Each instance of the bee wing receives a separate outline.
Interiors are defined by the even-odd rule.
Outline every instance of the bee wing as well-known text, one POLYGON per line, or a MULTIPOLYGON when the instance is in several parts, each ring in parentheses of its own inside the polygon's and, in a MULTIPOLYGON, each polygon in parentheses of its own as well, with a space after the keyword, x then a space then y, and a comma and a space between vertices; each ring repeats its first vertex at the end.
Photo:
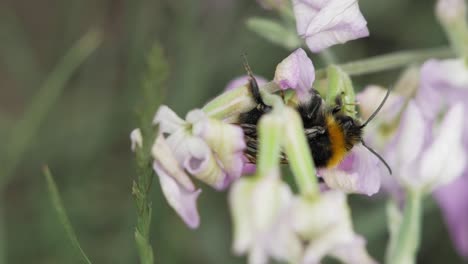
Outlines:
POLYGON ((324 134, 325 132, 325 128, 321 126, 315 126, 311 128, 306 128, 304 131, 308 139, 313 138, 321 134, 324 134))

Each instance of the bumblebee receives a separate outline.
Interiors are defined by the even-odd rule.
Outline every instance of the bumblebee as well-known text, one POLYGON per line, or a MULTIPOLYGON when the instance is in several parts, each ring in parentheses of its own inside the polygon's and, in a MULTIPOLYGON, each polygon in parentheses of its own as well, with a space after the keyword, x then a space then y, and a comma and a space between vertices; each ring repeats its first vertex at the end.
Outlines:
MULTIPOLYGON (((335 105, 327 106, 317 90, 312 89, 310 101, 304 103, 298 104, 296 108, 303 122, 305 136, 306 136, 314 163, 317 168, 332 168, 338 165, 349 152, 356 144, 360 143, 376 156, 387 168, 390 174, 392 173, 391 169, 382 157, 370 147, 366 145, 363 139, 363 130, 366 126, 378 113, 385 103, 389 95, 389 89, 379 106, 369 118, 369 119, 362 124, 357 120, 342 113, 343 104, 340 96, 335 99, 335 105)), ((272 107, 265 104, 261 96, 258 84, 244 56, 244 65, 249 77, 249 87, 252 97, 257 105, 255 108, 239 116, 239 125, 243 129, 246 145, 245 157, 252 163, 256 164, 256 155, 258 150, 257 131, 256 127, 259 120, 264 114, 271 111, 272 107)), ((281 163, 288 163, 287 158, 282 152, 281 157, 281 163)))

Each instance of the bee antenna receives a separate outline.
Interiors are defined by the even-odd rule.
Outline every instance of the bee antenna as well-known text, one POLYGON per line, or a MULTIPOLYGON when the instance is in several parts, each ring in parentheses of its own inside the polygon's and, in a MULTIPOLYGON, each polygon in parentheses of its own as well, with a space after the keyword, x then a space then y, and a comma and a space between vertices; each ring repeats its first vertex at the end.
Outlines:
POLYGON ((388 97, 389 97, 390 92, 391 88, 387 89, 387 92, 384 98, 378 107, 373 113, 367 120, 364 124, 360 126, 360 128, 364 128, 378 113, 381 109, 385 103, 388 97))
POLYGON ((248 62, 246 53, 243 53, 242 55, 243 61, 243 65, 245 70, 249 76, 250 78, 254 78, 253 73, 248 62))
POLYGON ((374 150, 370 147, 366 145, 366 144, 362 139, 361 141, 362 145, 366 148, 378 158, 386 167, 391 175, 392 175, 392 171, 390 167, 384 159, 374 150))

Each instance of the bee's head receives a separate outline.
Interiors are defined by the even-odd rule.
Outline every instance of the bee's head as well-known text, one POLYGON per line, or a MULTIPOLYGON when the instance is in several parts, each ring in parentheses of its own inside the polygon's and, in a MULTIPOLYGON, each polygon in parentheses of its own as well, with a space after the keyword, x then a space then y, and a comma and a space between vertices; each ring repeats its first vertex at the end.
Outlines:
POLYGON ((343 132, 345 141, 346 149, 349 150, 356 144, 362 141, 363 126, 356 120, 349 116, 343 115, 336 115, 335 118, 336 122, 338 123, 341 128, 343 132))

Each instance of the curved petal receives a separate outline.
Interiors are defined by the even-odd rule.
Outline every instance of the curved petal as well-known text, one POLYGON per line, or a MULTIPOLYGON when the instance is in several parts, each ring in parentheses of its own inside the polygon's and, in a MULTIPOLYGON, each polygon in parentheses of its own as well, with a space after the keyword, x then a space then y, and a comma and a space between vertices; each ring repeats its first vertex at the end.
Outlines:
POLYGON ((348 193, 360 193, 370 195, 377 193, 380 188, 381 178, 381 170, 379 164, 380 161, 370 152, 362 146, 360 145, 354 147, 337 168, 331 169, 326 169, 321 171, 321 175, 329 187, 333 189, 338 189, 348 193))
POLYGON ((464 108, 462 104, 457 104, 450 109, 440 125, 440 129, 438 134, 431 145, 424 153, 421 160, 420 175, 425 178, 425 182, 429 184, 429 189, 448 183, 461 175, 466 165, 466 154, 464 148, 463 150, 462 138, 464 122, 464 108))
POLYGON ((303 49, 298 49, 290 55, 277 65, 274 80, 283 90, 290 88, 295 90, 299 99, 308 100, 310 97, 309 93, 312 88, 312 85, 315 79, 315 71, 312 62, 307 55, 303 49))
MULTIPOLYGON (((240 76, 230 81, 226 86, 224 90, 226 90, 225 91, 234 89, 247 84, 249 83, 249 76, 247 75, 242 75, 244 76, 240 76)), ((267 83, 268 81, 264 78, 260 76, 254 75, 254 76, 257 81, 257 83, 260 87, 261 86, 267 83)))
POLYGON ((197 137, 191 137, 186 143, 188 154, 186 158, 183 163, 185 169, 192 175, 202 181, 216 188, 223 186, 226 178, 226 174, 221 168, 207 144, 201 139, 197 137))
POLYGON ((184 120, 177 116, 177 114, 168 107, 165 105, 161 105, 157 111, 153 121, 154 124, 159 124, 159 131, 162 133, 173 133, 184 126, 186 123, 184 120))
POLYGON ((369 32, 367 28, 367 22, 360 12, 357 0, 332 0, 328 1, 318 0, 294 0, 293 5, 297 26, 297 30, 300 36, 304 38, 311 51, 318 52, 333 45, 346 42, 355 39, 368 36, 369 32))
POLYGON ((198 228, 200 220, 199 215, 197 209, 196 201, 198 197, 201 192, 201 189, 196 190, 192 191, 186 189, 175 180, 165 169, 158 161, 154 161, 153 167, 160 181, 161 187, 165 197, 170 206, 175 210, 184 221, 190 228, 198 228))

